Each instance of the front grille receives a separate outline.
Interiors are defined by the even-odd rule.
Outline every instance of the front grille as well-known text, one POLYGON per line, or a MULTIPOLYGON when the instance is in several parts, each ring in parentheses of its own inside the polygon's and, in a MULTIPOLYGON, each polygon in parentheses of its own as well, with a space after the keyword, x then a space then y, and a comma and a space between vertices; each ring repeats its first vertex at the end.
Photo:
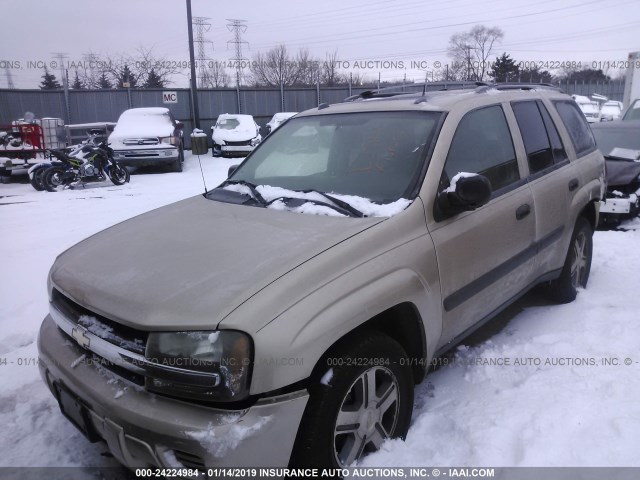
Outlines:
POLYGON ((114 374, 139 386, 144 387, 145 385, 145 378, 143 375, 137 374, 119 366, 93 353, 88 361, 93 364, 104 368, 108 370, 114 374))
POLYGON ((246 140, 248 141, 241 141, 235 142, 229 141, 225 141, 225 145, 228 146, 250 146, 251 144, 251 140, 246 140))
POLYGON ((154 145, 159 144, 159 139, 157 138, 127 138, 129 139, 124 139, 122 143, 125 145, 154 145))
POLYGON ((104 340, 112 344, 138 354, 144 355, 148 333, 118 323, 101 316, 78 304, 54 289, 52 296, 52 303, 67 319, 85 328, 90 332, 104 340))

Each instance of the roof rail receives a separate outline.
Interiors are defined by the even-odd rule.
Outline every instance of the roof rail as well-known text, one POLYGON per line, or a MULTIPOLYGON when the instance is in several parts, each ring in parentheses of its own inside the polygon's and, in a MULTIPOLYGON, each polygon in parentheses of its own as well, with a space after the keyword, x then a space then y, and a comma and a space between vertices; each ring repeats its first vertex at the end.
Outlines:
MULTIPOLYGON (((475 90, 476 93, 483 93, 491 89, 498 90, 552 90, 564 93, 560 87, 549 83, 499 83, 489 84, 485 83, 479 86, 475 90)), ((483 82, 478 82, 476 83, 480 84, 483 82)))
POLYGON ((392 96, 411 94, 415 92, 393 92, 395 93, 387 92, 384 93, 380 92, 376 92, 368 90, 358 94, 345 98, 344 102, 354 101, 358 99, 381 98, 394 97, 392 96))

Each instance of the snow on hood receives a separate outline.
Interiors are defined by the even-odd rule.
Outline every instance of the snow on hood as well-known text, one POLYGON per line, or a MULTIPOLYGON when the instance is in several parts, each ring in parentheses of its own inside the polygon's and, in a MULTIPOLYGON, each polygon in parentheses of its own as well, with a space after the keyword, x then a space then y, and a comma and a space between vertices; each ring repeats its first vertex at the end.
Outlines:
POLYGON ((258 135, 258 133, 254 119, 251 115, 236 115, 224 114, 219 116, 214 126, 212 126, 212 138, 214 142, 220 144, 226 141, 244 141, 252 139, 258 135), (229 126, 232 122, 238 124, 232 129, 222 127, 229 126))
MULTIPOLYGON (((305 193, 267 185, 258 185, 256 189, 266 202, 274 202, 267 207, 277 210, 286 210, 298 213, 333 216, 346 216, 331 208, 326 206, 313 204, 314 201, 326 203, 333 203, 328 199, 319 193, 313 192, 305 193), (307 199, 311 201, 295 208, 288 207, 282 200, 277 199, 284 198, 307 199)), ((329 194, 334 197, 347 203, 361 212, 368 217, 391 217, 407 208, 413 201, 402 198, 388 204, 377 204, 366 198, 352 195, 346 195, 334 193, 329 194)), ((224 187, 224 189, 252 196, 251 190, 247 186, 239 184, 231 184, 224 187)))
POLYGON ((127 138, 158 137, 160 138, 172 136, 174 132, 174 126, 169 115, 169 110, 165 108, 141 108, 127 110, 121 114, 115 127, 113 132, 109 138, 110 142, 117 142, 127 138))

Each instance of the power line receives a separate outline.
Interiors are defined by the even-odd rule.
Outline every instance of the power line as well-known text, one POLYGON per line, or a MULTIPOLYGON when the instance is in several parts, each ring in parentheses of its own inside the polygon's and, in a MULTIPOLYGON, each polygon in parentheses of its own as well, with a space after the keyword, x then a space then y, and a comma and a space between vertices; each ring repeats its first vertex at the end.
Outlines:
POLYGON ((243 44, 249 45, 248 42, 242 40, 242 34, 245 33, 248 27, 246 24, 246 20, 234 19, 227 19, 228 23, 227 26, 228 30, 234 34, 234 39, 227 42, 227 46, 232 43, 235 48, 235 57, 231 59, 236 65, 236 83, 239 88, 242 74, 242 67, 245 59, 242 54, 242 48, 243 44))

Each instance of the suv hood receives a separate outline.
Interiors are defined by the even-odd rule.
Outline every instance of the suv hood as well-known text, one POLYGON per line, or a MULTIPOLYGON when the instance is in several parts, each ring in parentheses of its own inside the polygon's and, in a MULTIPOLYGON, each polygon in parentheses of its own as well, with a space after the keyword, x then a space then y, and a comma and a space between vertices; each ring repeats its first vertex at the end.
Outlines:
POLYGON ((214 329, 227 315, 257 292, 306 261, 346 239, 383 220, 379 218, 360 219, 310 215, 216 202, 197 196, 150 212, 116 225, 85 240, 60 255, 51 269, 50 279, 53 286, 90 310, 124 324, 144 330, 214 329))

